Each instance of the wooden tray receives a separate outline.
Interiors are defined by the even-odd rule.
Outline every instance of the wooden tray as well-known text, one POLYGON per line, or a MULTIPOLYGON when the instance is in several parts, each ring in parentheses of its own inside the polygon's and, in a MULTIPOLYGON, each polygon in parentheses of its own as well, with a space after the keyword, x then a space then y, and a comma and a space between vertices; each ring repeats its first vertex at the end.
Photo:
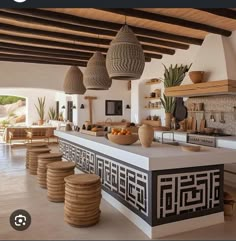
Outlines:
POLYGON ((195 152, 199 152, 201 150, 201 146, 183 146, 181 147, 183 151, 195 152))
POLYGON ((80 131, 81 133, 90 135, 95 136, 106 136, 104 135, 108 132, 104 131, 95 131, 97 132, 93 131, 90 131, 81 129, 80 131))

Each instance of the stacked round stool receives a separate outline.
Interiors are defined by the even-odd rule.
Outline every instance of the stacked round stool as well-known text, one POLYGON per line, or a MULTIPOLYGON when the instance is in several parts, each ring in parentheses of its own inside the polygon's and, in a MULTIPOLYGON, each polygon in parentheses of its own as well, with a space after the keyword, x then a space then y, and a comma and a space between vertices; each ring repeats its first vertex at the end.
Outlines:
POLYGON ((29 152, 29 170, 30 174, 35 175, 37 175, 38 159, 38 155, 45 153, 50 153, 51 149, 47 148, 33 148, 28 150, 29 152))
POLYGON ((40 186, 40 187, 45 188, 47 188, 47 165, 50 163, 58 161, 62 161, 62 158, 63 154, 61 153, 45 153, 47 154, 42 154, 38 155, 38 162, 37 175, 37 179, 40 186))
POLYGON ((26 167, 28 170, 29 166, 29 149, 43 148, 47 148, 49 146, 44 142, 40 142, 38 143, 30 143, 26 144, 26 167))
POLYGON ((73 226, 80 227, 85 227, 94 225, 99 222, 100 214, 100 210, 99 208, 101 200, 101 184, 100 177, 94 174, 75 174, 65 178, 65 195, 64 216, 64 220, 68 223, 73 226))
POLYGON ((47 188, 48 200, 54 202, 64 202, 65 194, 65 183, 64 178, 68 176, 73 175, 74 173, 75 164, 72 162, 65 162, 60 161, 58 162, 54 162, 47 165, 47 188))

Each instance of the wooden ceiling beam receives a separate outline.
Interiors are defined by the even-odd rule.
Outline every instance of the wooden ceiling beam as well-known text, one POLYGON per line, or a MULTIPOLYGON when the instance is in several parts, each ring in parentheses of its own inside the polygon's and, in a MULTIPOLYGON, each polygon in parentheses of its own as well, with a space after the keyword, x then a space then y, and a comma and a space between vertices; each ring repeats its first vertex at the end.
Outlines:
MULTIPOLYGON (((18 44, 27 45, 38 45, 49 48, 53 49, 62 48, 63 50, 68 49, 65 51, 68 51, 73 52, 70 50, 76 51, 80 50, 81 51, 87 51, 92 52, 99 51, 103 53, 107 53, 108 48, 91 46, 75 44, 59 42, 57 41, 48 40, 32 38, 24 37, 17 36, 4 34, 0 34, 0 42, 5 42, 14 44, 17 42, 18 44)), ((144 52, 146 58, 152 58, 161 59, 162 55, 154 53, 144 52)), ((36 46, 31 46, 34 47, 36 46)))
MULTIPOLYGON (((42 64, 59 65, 74 66, 74 65, 69 63, 65 63, 59 62, 61 63, 57 62, 57 63, 49 61, 39 60, 34 60, 22 59, 18 59, 3 57, 0 56, 0 61, 3 62, 14 62, 29 63, 42 64)), ((76 64, 75 66, 86 67, 86 65, 82 64, 76 64)))
MULTIPOLYGON (((62 33, 36 29, 21 27, 3 23, 1 23, 1 30, 3 30, 8 32, 12 32, 17 35, 18 34, 26 34, 44 37, 49 38, 55 38, 63 40, 75 41, 81 43, 86 43, 106 45, 110 45, 111 40, 107 39, 97 38, 88 37, 62 33)), ((143 49, 148 51, 160 53, 172 55, 175 53, 175 50, 173 49, 166 48, 149 45, 142 44, 143 49)), ((38 42, 41 42, 41 39, 39 38, 38 42)))
POLYGON ((126 16, 129 16, 137 18, 145 19, 153 21, 165 23, 174 25, 203 31, 211 33, 218 34, 225 36, 230 36, 232 32, 224 29, 219 28, 209 25, 191 21, 175 17, 154 13, 144 11, 135 9, 121 8, 111 8, 107 8, 103 9, 99 9, 106 12, 110 12, 126 16))
POLYGON ((20 62, 28 61, 26 62, 31 63, 32 63, 36 61, 48 63, 52 63, 56 64, 67 65, 79 66, 86 67, 88 62, 80 61, 63 60, 48 58, 42 57, 35 57, 27 55, 22 55, 6 54, 0 53, 0 59, 7 61, 20 62))
POLYGON ((88 61, 92 55, 92 53, 90 57, 83 56, 79 56, 79 54, 77 57, 65 55, 56 55, 49 53, 42 53, 31 51, 30 51, 23 49, 18 49, 4 48, 0 47, 0 53, 7 54, 13 54, 25 56, 24 55, 39 57, 43 57, 57 59, 61 59, 75 61, 88 61))
MULTIPOLYGON (((41 52, 28 50, 23 46, 23 47, 17 49, 15 48, 1 47, 1 42, 0 45, 0 53, 4 53, 9 54, 7 53, 14 54, 19 54, 25 55, 23 54, 39 57, 48 57, 58 59, 63 59, 81 61, 87 61, 91 58, 93 54, 91 53, 87 56, 83 56, 77 55, 73 56, 69 55, 63 55, 56 53, 41 52)), ((145 57, 145 62, 151 62, 151 58, 149 57, 145 57)), ((105 55, 104 56, 105 58, 105 55)))
POLYGON ((231 19, 236 19, 236 11, 232 10, 233 9, 223 8, 195 8, 198 10, 206 12, 219 16, 231 19))
MULTIPOLYGON (((104 35, 113 37, 115 36, 117 32, 113 30, 112 30, 90 27, 79 25, 79 21, 75 26, 74 22, 73 24, 65 22, 62 22, 49 16, 47 20, 43 15, 40 19, 39 17, 28 16, 19 14, 20 9, 15 13, 11 13, 15 10, 7 9, 6 10, 2 9, 1 11, 0 9, 0 17, 5 19, 10 20, 29 23, 39 25, 45 27, 56 27, 61 29, 65 29, 74 31, 88 33, 100 35, 104 35)), ((167 46, 167 47, 183 49, 188 49, 190 45, 174 42, 153 38, 149 38, 151 37, 137 35, 138 40, 141 42, 145 43, 149 43, 157 45, 167 46)))
MULTIPOLYGON (((20 14, 24 16, 28 16, 37 17, 49 20, 54 20, 62 22, 67 23, 78 25, 88 26, 97 28, 114 30, 117 31, 121 28, 123 24, 116 23, 105 21, 90 19, 63 13, 61 13, 50 11, 39 9, 4 9, 4 11, 20 14)), ((153 37, 158 39, 173 40, 171 41, 182 42, 192 44, 201 45, 203 41, 203 39, 199 38, 195 38, 181 35, 173 34, 165 32, 138 27, 131 25, 129 25, 132 29, 136 35, 140 35, 144 36, 153 37)))

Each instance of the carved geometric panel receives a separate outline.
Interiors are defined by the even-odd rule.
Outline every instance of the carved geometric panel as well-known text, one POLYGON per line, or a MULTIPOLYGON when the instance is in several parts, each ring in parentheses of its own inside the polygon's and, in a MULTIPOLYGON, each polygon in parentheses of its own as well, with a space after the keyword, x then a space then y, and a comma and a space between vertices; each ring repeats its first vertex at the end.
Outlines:
POLYGON ((145 219, 148 217, 148 172, 140 171, 135 168, 126 165, 118 160, 111 158, 91 150, 65 141, 59 140, 59 146, 60 150, 63 154, 63 156, 66 160, 75 162, 77 167, 82 171, 86 173, 94 173, 100 176, 102 184, 103 189, 109 192, 113 197, 118 198, 124 204, 136 213, 136 214, 145 219))
MULTIPOLYGON (((171 217, 178 217, 179 220, 181 216, 186 217, 190 217, 198 213, 203 213, 212 210, 220 209, 221 205, 222 197, 221 169, 214 169, 212 170, 204 170, 200 171, 179 173, 159 174, 157 177, 157 219, 162 220, 163 224, 165 219, 170 220, 171 217)), ((174 218, 171 220, 175 220, 174 218)))

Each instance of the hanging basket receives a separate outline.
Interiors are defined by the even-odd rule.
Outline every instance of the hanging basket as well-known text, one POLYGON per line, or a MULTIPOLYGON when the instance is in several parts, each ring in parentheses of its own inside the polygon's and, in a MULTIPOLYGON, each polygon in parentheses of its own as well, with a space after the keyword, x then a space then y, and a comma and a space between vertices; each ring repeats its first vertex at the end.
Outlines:
POLYGON ((130 80, 139 79, 143 72, 145 64, 145 59, 143 51, 141 45, 134 34, 132 30, 126 25, 124 25, 117 34, 114 40, 112 41, 107 53, 106 64, 107 70, 110 78, 114 79, 123 80, 130 80))
POLYGON ((68 71, 65 78, 64 83, 63 89, 66 94, 76 94, 83 95, 86 91, 86 89, 83 83, 83 75, 79 68, 75 66, 72 66, 68 71))
POLYGON ((106 68, 105 59, 101 52, 95 52, 93 56, 90 59, 87 64, 87 67, 84 73, 84 84, 86 88, 86 89, 93 90, 107 90, 111 87, 112 81, 109 77, 108 73, 106 68))

